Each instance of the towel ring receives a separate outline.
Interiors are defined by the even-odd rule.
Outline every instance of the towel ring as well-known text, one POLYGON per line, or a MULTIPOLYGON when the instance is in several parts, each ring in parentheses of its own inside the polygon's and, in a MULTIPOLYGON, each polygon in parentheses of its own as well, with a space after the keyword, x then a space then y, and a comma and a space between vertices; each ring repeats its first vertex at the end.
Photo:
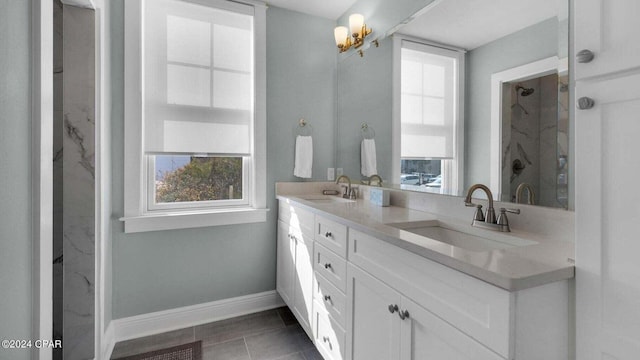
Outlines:
POLYGON ((365 139, 374 139, 375 137, 375 132, 373 128, 371 127, 370 127, 366 122, 361 124, 361 134, 364 140, 365 139))
POLYGON ((302 118, 298 121, 298 125, 296 130, 296 134, 302 136, 311 136, 313 132, 313 128, 310 123, 309 123, 303 118, 302 118))

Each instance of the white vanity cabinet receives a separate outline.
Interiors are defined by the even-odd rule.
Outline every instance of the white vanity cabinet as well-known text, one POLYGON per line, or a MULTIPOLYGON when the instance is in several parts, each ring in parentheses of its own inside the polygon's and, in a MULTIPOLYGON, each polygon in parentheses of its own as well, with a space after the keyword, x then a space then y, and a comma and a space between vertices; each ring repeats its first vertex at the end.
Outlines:
POLYGON ((638 83, 640 79, 640 20, 640 0, 581 0, 575 2, 575 54, 586 48, 596 55, 589 63, 580 62, 577 56, 574 65, 576 77, 576 99, 589 98, 593 100, 592 106, 575 111, 576 193, 575 217, 576 223, 576 355, 579 360, 604 359, 638 359, 640 352, 640 272, 638 230, 640 211, 638 204, 637 180, 640 175, 640 164, 637 159, 640 148, 639 136, 640 90, 638 83))
POLYGON ((344 329, 346 316, 347 300, 345 294, 346 287, 347 267, 346 255, 347 249, 347 226, 317 215, 316 222, 314 261, 315 274, 314 293, 314 315, 313 328, 314 340, 319 351, 326 360, 340 360, 344 358, 346 342, 346 333, 344 329))
MULTIPOLYGON (((575 35, 574 48, 577 56, 580 51, 587 50, 593 53, 594 57, 590 62, 578 62, 574 68, 576 81, 634 68, 640 66, 640 45, 639 47, 640 22, 637 18, 640 14, 640 2, 636 0, 581 0, 575 2, 575 35)), ((578 55, 576 61, 580 61, 578 55)))
POLYGON ((563 281, 515 292, 509 292, 419 256, 363 233, 349 229, 347 285, 347 350, 346 359, 353 360, 371 359, 374 354, 383 354, 385 359, 506 359, 553 359, 564 360, 569 357, 569 328, 568 281, 563 281))
POLYGON ((293 304, 293 288, 295 268, 295 249, 296 243, 291 239, 291 235, 289 232, 289 224, 280 220, 278 221, 277 236, 277 263, 276 286, 276 290, 287 305, 292 306, 293 304))
MULTIPOLYGON (((565 360, 571 357, 569 333, 569 281, 565 280, 517 291, 508 291, 353 228, 319 210, 315 213, 281 200, 278 233, 277 290, 310 336, 325 360, 415 360, 432 359, 483 360, 565 360)), ((485 252, 487 263, 500 262, 500 252, 485 252)))
POLYGON ((348 330, 351 340, 347 349, 351 359, 388 359, 411 360, 433 359, 498 360, 504 359, 498 355, 416 303, 367 273, 355 266, 349 264, 348 277, 350 283, 348 296, 352 301, 348 330))
POLYGON ((313 238, 314 230, 314 214, 306 210, 281 202, 279 208, 279 216, 277 240, 277 280, 276 289, 282 298, 292 311, 305 331, 311 336, 312 330, 313 285, 314 281, 313 268, 313 256, 314 242, 313 238))

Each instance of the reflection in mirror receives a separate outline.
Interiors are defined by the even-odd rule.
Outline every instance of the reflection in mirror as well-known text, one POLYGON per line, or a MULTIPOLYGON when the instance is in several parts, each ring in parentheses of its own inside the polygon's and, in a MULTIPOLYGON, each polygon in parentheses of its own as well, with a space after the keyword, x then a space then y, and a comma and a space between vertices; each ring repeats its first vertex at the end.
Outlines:
POLYGON ((462 147, 458 146, 462 128, 459 107, 459 101, 465 85, 460 81, 460 75, 464 70, 464 52, 425 45, 415 41, 400 40, 400 131, 399 136, 400 164, 394 164, 394 170, 400 170, 400 174, 395 174, 395 178, 400 178, 400 183, 406 187, 414 187, 428 191, 452 194, 457 194, 461 186, 461 161, 462 147))
POLYGON ((492 163, 501 164, 501 168, 492 167, 492 188, 501 190, 501 200, 537 205, 566 208, 568 207, 568 102, 568 91, 566 65, 555 56, 491 75, 492 77, 492 118, 493 126, 492 141, 499 141, 501 146, 498 154, 492 152, 492 163))
POLYGON ((345 58, 338 65, 339 104, 338 109, 338 166, 354 177, 359 178, 359 144, 352 134, 362 122, 377 122, 378 169, 386 183, 408 189, 460 196, 471 184, 482 183, 490 186, 496 200, 511 201, 572 209, 573 199, 571 145, 572 132, 571 115, 568 105, 570 90, 567 67, 568 43, 568 0, 496 0, 489 2, 466 0, 449 0, 433 2, 408 24, 398 28, 391 41, 387 37, 381 49, 370 49, 363 59, 345 58), (409 42, 413 44, 421 43, 433 53, 447 51, 458 54, 463 65, 459 75, 442 85, 442 71, 436 71, 433 64, 423 64, 418 72, 410 74, 400 64, 403 59, 399 49, 409 42), (501 74, 545 60, 553 63, 552 69, 537 72, 516 74, 510 78, 501 78, 496 93, 493 82, 501 74), (438 132, 447 127, 452 135, 453 154, 426 154, 423 150, 448 141, 438 132), (351 103, 358 97, 358 91, 368 93, 367 104, 380 112, 373 113, 364 107, 354 108, 339 102, 351 103), (411 146, 410 136, 423 136, 429 127, 439 141, 420 139, 411 146), (458 92, 448 103, 443 93, 457 87, 458 92), (346 84, 352 78, 361 78, 360 83, 346 84), (451 111, 443 105, 458 101, 451 111), (395 109, 392 113, 379 107, 387 105, 395 109), (392 153, 381 154, 380 149, 391 149, 392 153), (365 72, 374 65, 376 73, 365 72), (442 129, 434 128, 436 120, 442 129))

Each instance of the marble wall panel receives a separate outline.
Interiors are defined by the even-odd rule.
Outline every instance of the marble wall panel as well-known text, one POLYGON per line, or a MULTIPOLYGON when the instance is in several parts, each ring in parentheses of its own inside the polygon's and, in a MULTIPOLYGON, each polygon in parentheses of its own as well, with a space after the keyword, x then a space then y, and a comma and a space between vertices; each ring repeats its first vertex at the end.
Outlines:
MULTIPOLYGON (((54 109, 53 118, 53 233, 53 335, 55 340, 62 340, 63 334, 63 210, 63 93, 63 6, 60 0, 53 0, 54 15, 53 20, 54 28, 53 37, 54 41, 53 62, 54 109)), ((53 360, 62 359, 62 349, 53 349, 53 360)))
POLYGON ((63 235, 64 269, 64 358, 68 360, 81 359, 94 358, 95 286, 95 46, 94 41, 95 11, 64 5, 63 39, 64 72, 63 129, 63 235))

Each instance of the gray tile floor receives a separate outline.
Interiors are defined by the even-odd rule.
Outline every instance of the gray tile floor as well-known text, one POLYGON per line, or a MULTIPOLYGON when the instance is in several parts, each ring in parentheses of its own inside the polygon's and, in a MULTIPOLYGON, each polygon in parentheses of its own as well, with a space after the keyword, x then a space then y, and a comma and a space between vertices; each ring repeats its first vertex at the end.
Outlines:
POLYGON ((311 341, 288 308, 280 308, 192 327, 117 343, 110 359, 115 359, 201 340, 203 348, 203 360, 323 360, 322 356, 318 353, 311 341))

